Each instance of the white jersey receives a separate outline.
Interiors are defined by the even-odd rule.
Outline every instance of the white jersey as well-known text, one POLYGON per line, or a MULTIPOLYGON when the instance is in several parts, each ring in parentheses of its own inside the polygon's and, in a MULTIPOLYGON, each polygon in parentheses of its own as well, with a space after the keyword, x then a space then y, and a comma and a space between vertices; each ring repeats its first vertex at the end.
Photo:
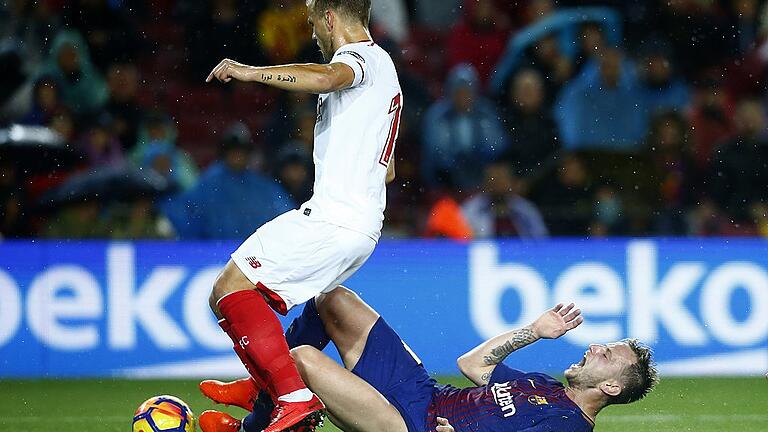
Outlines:
POLYGON ((315 129, 313 158, 315 167, 314 193, 311 199, 302 205, 301 210, 307 215, 315 216, 324 221, 360 232, 378 241, 383 223, 386 200, 385 180, 388 166, 392 158, 397 137, 403 100, 395 67, 388 53, 371 41, 344 45, 336 51, 330 63, 343 63, 351 67, 355 75, 352 86, 346 89, 319 96, 315 129))

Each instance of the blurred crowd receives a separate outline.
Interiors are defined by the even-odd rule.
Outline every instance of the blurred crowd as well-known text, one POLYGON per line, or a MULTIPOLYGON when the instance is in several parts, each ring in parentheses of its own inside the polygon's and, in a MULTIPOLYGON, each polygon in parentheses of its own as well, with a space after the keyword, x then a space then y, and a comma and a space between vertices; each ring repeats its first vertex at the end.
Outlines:
MULTIPOLYGON (((396 150, 397 180, 389 186, 384 237, 447 237, 463 239, 496 237, 768 235, 768 132, 766 86, 768 67, 768 7, 763 0, 373 0, 372 31, 375 41, 393 56, 404 92, 404 112, 396 150)), ((0 238, 241 239, 275 216, 306 201, 312 194, 312 146, 316 98, 243 83, 203 83, 210 69, 226 56, 253 65, 322 61, 307 24, 305 0, 158 0, 149 2, 112 0, 9 0, 0 4, 0 238), (15 139, 19 125, 38 141, 40 129, 54 132, 58 147, 15 139)))

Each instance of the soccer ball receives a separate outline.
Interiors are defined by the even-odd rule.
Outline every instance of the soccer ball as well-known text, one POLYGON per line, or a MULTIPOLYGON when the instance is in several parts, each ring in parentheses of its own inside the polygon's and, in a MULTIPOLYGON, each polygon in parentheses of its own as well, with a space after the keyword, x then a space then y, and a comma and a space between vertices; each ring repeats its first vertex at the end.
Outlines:
POLYGON ((195 421, 193 413, 187 404, 180 399, 173 396, 165 395, 153 397, 147 400, 140 405, 134 413, 133 422, 133 432, 195 432, 195 421))

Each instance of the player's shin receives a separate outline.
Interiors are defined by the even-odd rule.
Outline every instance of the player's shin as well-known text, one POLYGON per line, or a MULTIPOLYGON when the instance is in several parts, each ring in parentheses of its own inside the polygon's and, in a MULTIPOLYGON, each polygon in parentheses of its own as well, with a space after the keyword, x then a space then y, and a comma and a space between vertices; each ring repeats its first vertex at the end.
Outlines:
POLYGON ((265 374, 264 378, 274 390, 279 399, 284 399, 287 395, 290 399, 309 400, 312 395, 307 389, 298 372, 289 352, 279 321, 264 299, 258 292, 251 290, 233 292, 220 300, 218 306, 220 311, 229 325, 229 335, 243 350, 246 356, 258 370, 263 370, 265 374))

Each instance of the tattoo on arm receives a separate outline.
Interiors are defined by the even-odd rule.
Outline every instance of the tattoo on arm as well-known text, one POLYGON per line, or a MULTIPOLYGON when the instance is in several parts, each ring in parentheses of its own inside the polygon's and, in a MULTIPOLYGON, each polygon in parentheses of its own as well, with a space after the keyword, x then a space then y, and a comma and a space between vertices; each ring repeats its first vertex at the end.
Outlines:
POLYGON ((286 74, 278 74, 277 77, 277 81, 281 81, 293 83, 296 83, 297 80, 295 76, 290 75, 286 74))
MULTIPOLYGON (((273 77, 272 74, 264 74, 263 72, 262 76, 262 80, 265 82, 272 80, 273 77)), ((279 75, 278 76, 279 78, 279 75)))
POLYGON ((509 354, 535 341, 536 338, 532 330, 525 328, 513 332, 511 339, 506 341, 505 343, 492 349, 490 354, 483 357, 484 363, 489 366, 498 364, 506 358, 509 354))
POLYGON ((487 373, 489 372, 485 373, 481 376, 481 381, 484 382, 489 382, 491 375, 491 373, 487 373))

